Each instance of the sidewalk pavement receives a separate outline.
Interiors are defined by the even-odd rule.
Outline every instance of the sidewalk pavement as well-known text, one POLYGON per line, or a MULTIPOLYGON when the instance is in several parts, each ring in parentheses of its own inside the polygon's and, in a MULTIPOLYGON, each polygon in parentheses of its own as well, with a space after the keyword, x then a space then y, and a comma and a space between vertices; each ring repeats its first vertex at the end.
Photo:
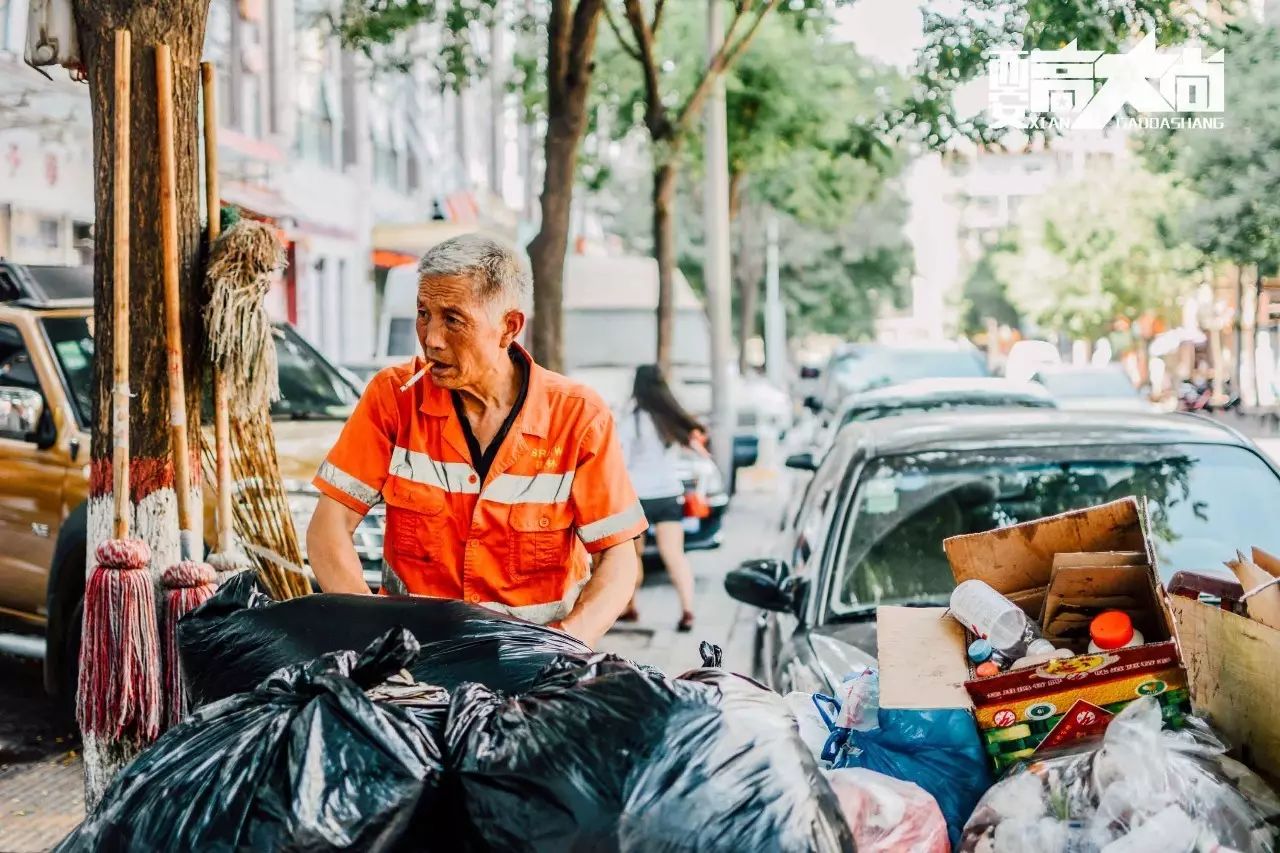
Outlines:
POLYGON ((698 646, 704 640, 722 647, 724 668, 750 674, 755 612, 729 598, 723 587, 724 574, 746 559, 768 555, 777 526, 776 478, 769 472, 750 469, 739 472, 738 490, 725 517, 720 549, 689 553, 695 579, 695 626, 689 634, 674 630, 680 617, 680 606, 674 589, 658 567, 646 572, 646 581, 637 597, 638 623, 620 623, 601 641, 599 648, 676 675, 701 665, 698 646))
MULTIPOLYGON (((651 575, 638 596, 639 622, 615 629, 600 643, 600 648, 677 675, 701 664, 698 648, 703 639, 722 647, 725 668, 750 674, 754 619, 750 611, 728 597, 723 588, 723 576, 742 560, 767 555, 777 523, 776 472, 750 469, 739 472, 739 489, 723 522, 723 545, 717 550, 689 554, 695 576, 696 623, 692 633, 678 633, 675 629, 681 611, 673 588, 665 577, 651 575)), ((5 764, 5 754, 0 748, 0 853, 37 853, 51 849, 84 819, 83 764, 76 749, 60 749, 33 762, 5 764)))

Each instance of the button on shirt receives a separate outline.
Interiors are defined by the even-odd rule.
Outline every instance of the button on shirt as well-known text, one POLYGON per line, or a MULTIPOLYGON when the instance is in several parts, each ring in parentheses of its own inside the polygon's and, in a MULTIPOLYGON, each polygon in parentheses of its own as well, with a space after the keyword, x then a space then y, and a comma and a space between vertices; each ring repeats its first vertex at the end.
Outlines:
POLYGON ((439 388, 427 376, 402 393, 401 386, 423 366, 421 360, 381 371, 371 382, 313 482, 322 492, 360 514, 385 501, 387 514, 384 591, 466 600, 544 624, 567 616, 590 576, 589 556, 642 535, 648 526, 626 471, 610 410, 593 390, 540 367, 517 345, 514 355, 528 366, 526 397, 506 435, 495 437, 491 466, 486 475, 478 470, 450 392, 439 388))

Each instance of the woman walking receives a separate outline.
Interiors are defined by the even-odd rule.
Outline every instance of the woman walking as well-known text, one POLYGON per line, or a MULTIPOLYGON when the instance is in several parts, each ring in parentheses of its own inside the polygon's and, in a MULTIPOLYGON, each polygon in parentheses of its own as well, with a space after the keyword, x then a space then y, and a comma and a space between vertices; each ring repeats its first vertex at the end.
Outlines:
MULTIPOLYGON (((656 539, 659 556, 676 590, 683 611, 676 630, 687 633, 693 626, 693 575, 684 551, 684 487, 676 463, 682 448, 705 454, 705 433, 702 427, 677 401, 656 365, 643 365, 636 369, 632 398, 618 419, 618 432, 629 474, 656 539)), ((633 596, 632 603, 619 619, 634 622, 638 617, 633 596)), ((636 540, 638 552, 643 552, 644 541, 643 537, 636 540)))

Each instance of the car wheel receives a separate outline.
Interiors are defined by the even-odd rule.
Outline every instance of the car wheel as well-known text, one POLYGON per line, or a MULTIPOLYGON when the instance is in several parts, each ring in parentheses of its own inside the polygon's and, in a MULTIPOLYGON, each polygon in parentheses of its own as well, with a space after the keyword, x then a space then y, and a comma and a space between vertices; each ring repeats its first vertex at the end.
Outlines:
POLYGON ((61 710, 74 720, 79 676, 79 661, 82 633, 83 611, 83 598, 81 598, 72 611, 62 637, 60 672, 58 674, 59 693, 58 704, 61 710))

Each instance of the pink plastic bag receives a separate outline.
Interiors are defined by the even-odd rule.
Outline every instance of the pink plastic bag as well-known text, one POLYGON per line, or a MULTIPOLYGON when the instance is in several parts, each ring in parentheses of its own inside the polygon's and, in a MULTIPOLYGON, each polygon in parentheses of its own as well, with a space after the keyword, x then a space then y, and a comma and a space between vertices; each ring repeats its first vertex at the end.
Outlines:
POLYGON ((844 816, 853 833, 858 853, 951 853, 945 820, 934 798, 917 785, 862 768, 841 768, 824 772, 839 801, 844 816))

